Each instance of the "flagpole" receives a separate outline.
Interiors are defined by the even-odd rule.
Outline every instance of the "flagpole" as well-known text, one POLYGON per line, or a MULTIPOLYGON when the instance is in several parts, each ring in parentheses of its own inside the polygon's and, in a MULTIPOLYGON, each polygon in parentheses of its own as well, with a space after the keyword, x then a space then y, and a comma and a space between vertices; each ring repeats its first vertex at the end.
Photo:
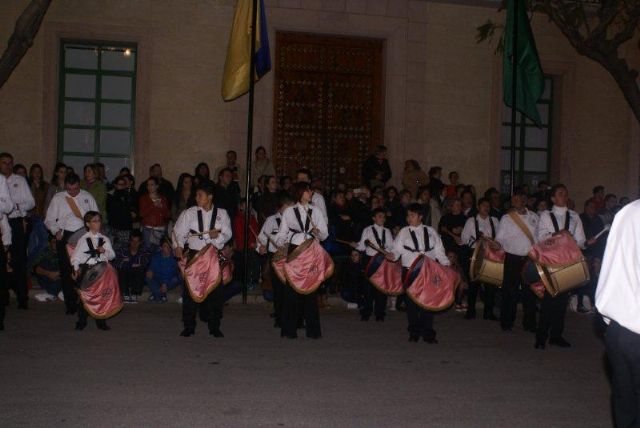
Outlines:
POLYGON ((512 95, 511 104, 512 108, 511 117, 511 136, 510 159, 510 194, 513 195, 515 190, 515 173, 516 151, 516 132, 517 110, 516 106, 517 80, 518 50, 518 0, 513 0, 513 21, 512 54, 512 95))
POLYGON ((251 215, 250 194, 252 159, 253 120, 255 83, 254 79, 255 71, 255 55, 256 37, 257 15, 257 4, 258 0, 252 0, 251 40, 250 49, 249 101, 248 112, 247 131, 246 154, 246 172, 245 195, 244 239, 243 256, 244 264, 242 298, 243 304, 247 304, 247 296, 249 281, 249 228, 251 215))

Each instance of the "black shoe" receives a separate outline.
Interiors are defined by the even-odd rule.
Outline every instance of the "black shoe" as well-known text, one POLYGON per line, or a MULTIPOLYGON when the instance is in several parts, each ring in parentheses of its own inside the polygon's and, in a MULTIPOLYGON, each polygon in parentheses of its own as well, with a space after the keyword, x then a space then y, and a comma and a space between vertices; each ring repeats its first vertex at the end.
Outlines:
POLYGON ((537 329, 537 327, 535 326, 531 326, 523 325, 523 327, 524 331, 529 332, 536 333, 537 329))
POLYGON ((541 339, 536 339, 534 346, 535 349, 539 349, 544 350, 545 348, 545 340, 541 339))
POLYGON ((77 313, 77 309, 75 309, 67 308, 65 314, 68 315, 75 315, 77 313))
POLYGON ((0 322, 0 331, 4 331, 4 326, 3 322, 0 322))
POLYGON ((499 321, 499 318, 492 314, 488 315, 484 315, 483 318, 485 320, 495 321, 499 321))
POLYGON ((277 317, 276 316, 275 312, 271 313, 270 312, 270 317, 273 318, 277 317))
POLYGON ((549 344, 552 345, 560 347, 565 348, 571 347, 571 344, 563 338, 562 337, 558 337, 556 338, 550 338, 549 340, 549 344))
POLYGON ((466 312, 464 316, 464 318, 468 320, 475 319, 476 317, 476 313, 474 312, 466 312))
POLYGON ((195 334, 195 330, 191 328, 185 328, 180 334, 181 337, 189 337, 195 334))
POLYGON ((579 305, 577 308, 577 312, 582 313, 588 313, 591 311, 582 305, 579 305))
POLYGON ((280 328, 282 327, 280 322, 281 321, 277 320, 273 322, 275 323, 274 324, 273 327, 276 328, 280 328))
POLYGON ((296 339, 298 337, 297 334, 281 334, 282 339, 283 338, 292 339, 296 339))
POLYGON ((421 338, 417 335, 410 335, 409 337, 409 341, 412 342, 416 342, 416 344, 419 340, 421 338))
POLYGON ((76 330, 81 331, 85 329, 87 324, 85 323, 87 322, 81 323, 83 322, 76 322, 75 329, 76 330))
POLYGON ((17 307, 20 310, 28 310, 28 306, 27 302, 21 302, 23 303, 19 303, 17 307))
POLYGON ((369 321, 370 316, 369 318, 369 316, 361 315, 361 321, 369 321))
POLYGON ((438 342, 438 340, 434 337, 424 337, 424 342, 431 344, 437 344, 438 342))
POLYGON ((309 339, 320 339, 322 337, 321 334, 314 335, 308 334, 305 336, 309 339))
POLYGON ((502 331, 508 332, 506 331, 512 331, 512 327, 511 326, 507 326, 503 325, 501 327, 502 331))
POLYGON ((104 331, 108 331, 112 329, 106 323, 101 323, 97 324, 97 328, 100 330, 104 331))
POLYGON ((221 338, 225 336, 224 335, 219 328, 212 328, 214 329, 210 329, 209 334, 212 335, 217 338, 221 338))
POLYGON ((378 322, 384 322, 384 316, 376 316, 375 321, 378 322))

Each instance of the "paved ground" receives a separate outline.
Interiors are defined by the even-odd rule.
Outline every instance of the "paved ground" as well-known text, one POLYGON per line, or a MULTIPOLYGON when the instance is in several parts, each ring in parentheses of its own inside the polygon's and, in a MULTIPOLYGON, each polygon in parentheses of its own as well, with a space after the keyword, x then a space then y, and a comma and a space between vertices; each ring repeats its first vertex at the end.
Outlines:
POLYGON ((569 314, 566 337, 575 345, 569 350, 549 348, 545 351, 533 350, 533 337, 519 329, 503 334, 494 321, 466 321, 453 311, 436 318, 440 344, 408 343, 403 313, 391 313, 384 324, 360 322, 355 312, 334 308, 322 312, 323 340, 283 340, 272 326, 267 305, 229 305, 225 310, 223 340, 210 337, 202 324, 193 338, 180 338, 180 309, 177 304, 129 306, 111 322, 111 332, 98 331, 92 322, 84 332, 73 331, 75 319, 64 315, 61 303, 33 304, 28 312, 9 311, 6 331, 0 334, 0 426, 101 426, 332 427, 437 426, 458 427, 610 427, 609 386, 603 365, 603 345, 596 335, 589 316, 569 314))

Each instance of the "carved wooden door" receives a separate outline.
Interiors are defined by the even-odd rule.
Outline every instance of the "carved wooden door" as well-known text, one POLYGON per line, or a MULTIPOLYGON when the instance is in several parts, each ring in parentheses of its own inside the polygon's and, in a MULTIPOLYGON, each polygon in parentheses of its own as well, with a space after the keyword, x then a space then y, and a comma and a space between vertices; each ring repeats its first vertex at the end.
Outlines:
POLYGON ((274 90, 274 132, 273 157, 278 175, 292 175, 298 168, 307 167, 330 188, 341 182, 353 187, 360 185, 362 164, 375 145, 382 144, 382 80, 382 52, 383 42, 379 40, 278 32, 276 36, 276 72, 274 90))

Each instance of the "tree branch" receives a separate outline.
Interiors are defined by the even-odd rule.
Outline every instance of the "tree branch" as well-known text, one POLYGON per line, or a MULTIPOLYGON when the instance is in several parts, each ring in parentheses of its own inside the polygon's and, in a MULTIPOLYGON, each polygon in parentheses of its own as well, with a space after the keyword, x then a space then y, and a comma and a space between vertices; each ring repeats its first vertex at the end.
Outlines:
POLYGON ((16 22, 15 29, 8 41, 7 47, 0 58, 0 89, 6 82, 12 73, 33 43, 34 38, 37 34, 46 13, 52 0, 31 0, 16 22))

